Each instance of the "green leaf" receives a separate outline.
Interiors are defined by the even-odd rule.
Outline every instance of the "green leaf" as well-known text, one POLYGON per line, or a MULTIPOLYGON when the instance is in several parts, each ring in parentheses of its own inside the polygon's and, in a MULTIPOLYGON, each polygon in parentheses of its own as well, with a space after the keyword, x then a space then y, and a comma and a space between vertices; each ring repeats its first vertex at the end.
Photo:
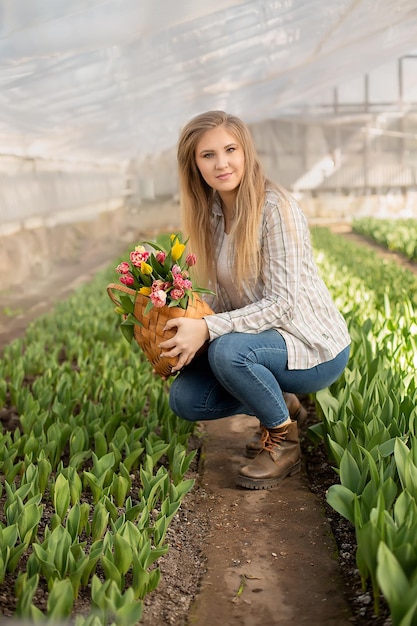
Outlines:
POLYGON ((126 319, 134 325, 136 325, 140 327, 144 327, 143 326, 142 322, 133 315, 129 314, 128 318, 126 319))
POLYGON ((186 479, 176 485, 176 489, 177 493, 179 499, 182 500, 185 495, 192 489, 195 483, 195 479, 186 479))
POLYGON ((317 392, 315 396, 316 403, 320 408, 323 414, 328 420, 333 421, 338 413, 339 409, 339 404, 338 399, 331 395, 329 389, 325 389, 317 392))
POLYGON ((377 574, 378 582, 390 608, 392 620, 394 626, 412 626, 417 606, 417 589, 410 590, 410 585, 398 561, 383 541, 381 542, 378 551, 378 561, 377 574))
POLYGON ((123 307, 127 313, 134 313, 134 303, 129 295, 120 295, 120 301, 123 307))
POLYGON ((92 537, 93 541, 97 541, 103 537, 107 529, 108 523, 109 513, 106 508, 102 502, 98 502, 94 510, 93 518, 92 523, 92 537))
POLYGON ((121 589, 123 585, 122 580, 122 574, 117 568, 113 559, 108 556, 103 555, 100 559, 100 562, 102 566, 106 579, 114 581, 119 589, 121 589))
POLYGON ((39 577, 38 573, 30 577, 26 572, 19 575, 16 581, 15 588, 18 600, 16 609, 16 613, 19 617, 33 619, 35 624, 39 621, 39 617, 44 618, 43 614, 31 604, 34 596, 36 592, 39 581, 39 577))
POLYGON ((361 472, 355 460, 349 450, 345 450, 340 463, 340 478, 341 484, 348 488, 351 491, 355 493, 360 493, 359 489, 362 484, 362 477, 361 472))
POLYGON ((59 621, 70 616, 72 609, 74 600, 73 595, 73 589, 70 581, 68 579, 60 581, 56 581, 53 586, 51 591, 49 592, 47 606, 47 616, 50 621, 56 620, 59 621))
POLYGON ((113 539, 114 553, 114 562, 115 566, 119 569, 122 574, 125 575, 129 569, 132 563, 132 549, 128 541, 123 537, 119 534, 115 534, 113 539))
POLYGON ((68 481, 62 474, 59 474, 55 481, 54 488, 54 505, 56 512, 63 521, 67 513, 69 507, 70 501, 70 489, 68 481))
POLYGON ((78 536, 81 518, 81 513, 80 504, 77 502, 70 510, 67 517, 66 526, 67 530, 70 535, 73 542, 75 541, 78 536))
POLYGON ((112 487, 112 493, 116 501, 116 505, 121 508, 124 504, 126 497, 131 485, 130 481, 124 477, 120 475, 115 474, 113 478, 112 487))
POLYGON ((142 616, 143 610, 143 603, 140 601, 136 601, 127 603, 120 607, 115 614, 115 620, 116 626, 131 626, 134 624, 138 624, 142 616))
POLYGON ((131 323, 127 324, 128 323, 124 322, 120 324, 120 327, 123 337, 128 341, 129 345, 132 341, 134 336, 134 328, 132 324, 131 323))
POLYGON ((154 526, 154 542, 156 547, 158 547, 163 543, 168 527, 168 522, 165 515, 162 515, 155 521, 154 526))
POLYGON ((347 519, 353 524, 355 523, 354 510, 355 493, 342 485, 331 485, 328 491, 326 499, 330 506, 331 506, 341 515, 347 519))
POLYGON ((390 456, 393 454, 396 440, 396 438, 391 438, 378 446, 378 450, 381 455, 381 456, 385 458, 390 456))
POLYGON ((149 298, 149 301, 147 303, 143 314, 146 315, 153 307, 154 306, 151 300, 149 298))

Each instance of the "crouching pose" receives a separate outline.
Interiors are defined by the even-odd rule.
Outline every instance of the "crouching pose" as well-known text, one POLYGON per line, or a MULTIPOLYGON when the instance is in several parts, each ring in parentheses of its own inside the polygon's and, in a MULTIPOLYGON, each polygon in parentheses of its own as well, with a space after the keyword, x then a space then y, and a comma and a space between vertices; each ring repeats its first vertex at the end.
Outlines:
POLYGON ((174 337, 161 343, 162 355, 179 357, 176 370, 180 372, 173 382, 170 392, 171 409, 185 420, 213 420, 239 414, 255 415, 261 421, 258 436, 247 444, 247 455, 253 459, 240 470, 237 480, 239 486, 252 489, 271 488, 300 469, 300 450, 297 420, 306 416, 295 394, 313 393, 328 386, 341 375, 348 361, 350 339, 345 321, 335 305, 314 263, 307 221, 296 201, 286 192, 265 178, 248 128, 240 119, 220 111, 210 111, 193 118, 182 131, 178 146, 178 163, 184 235, 189 236, 191 249, 198 255, 199 283, 208 285, 217 294, 206 298, 215 313, 200 320, 177 318, 167 322, 167 328, 177 328, 174 337), (208 352, 194 358, 197 352, 208 340, 208 352))

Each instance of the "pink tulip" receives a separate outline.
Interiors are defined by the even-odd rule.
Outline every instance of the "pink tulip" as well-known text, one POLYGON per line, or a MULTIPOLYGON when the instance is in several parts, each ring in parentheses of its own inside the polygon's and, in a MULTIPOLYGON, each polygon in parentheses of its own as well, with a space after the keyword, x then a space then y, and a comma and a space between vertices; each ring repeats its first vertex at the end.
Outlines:
POLYGON ((163 251, 158 251, 155 256, 156 260, 161 264, 162 264, 165 262, 167 254, 163 251))
POLYGON ((175 288, 183 289, 184 287, 184 280, 181 274, 175 274, 173 279, 173 283, 175 288))
POLYGON ((158 290, 151 293, 150 298, 153 304, 156 308, 162 308, 166 303, 167 293, 162 290, 158 290))
POLYGON ((135 267, 140 267, 142 262, 146 262, 148 259, 150 255, 150 253, 145 250, 135 250, 130 253, 130 259, 133 265, 137 266, 135 267))
POLYGON ((154 280, 151 287, 153 292, 160 290, 164 290, 164 283, 162 280, 158 279, 156 280, 154 280))
POLYGON ((134 280, 133 276, 129 274, 125 274, 120 277, 120 282, 126 285, 127 286, 133 285, 134 284, 134 280))
POLYGON ((197 261, 197 258, 195 254, 191 253, 189 253, 186 257, 186 264, 191 267, 195 265, 197 261))
POLYGON ((127 274, 129 271, 129 264, 126 262, 122 262, 115 268, 117 272, 118 272, 121 274, 127 274))
POLYGON ((184 295, 184 290, 179 288, 175 288, 171 290, 170 295, 173 300, 180 300, 184 295))

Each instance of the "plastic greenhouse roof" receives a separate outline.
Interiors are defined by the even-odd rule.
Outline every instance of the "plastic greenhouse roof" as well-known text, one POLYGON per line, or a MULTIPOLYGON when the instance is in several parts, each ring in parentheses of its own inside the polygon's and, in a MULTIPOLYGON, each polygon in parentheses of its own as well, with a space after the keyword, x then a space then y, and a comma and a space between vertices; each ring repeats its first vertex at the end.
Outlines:
POLYGON ((239 115, 249 123, 278 117, 296 106, 305 106, 325 90, 408 53, 416 47, 417 21, 417 0, 187 0, 0 0, 0 153, 100 161, 119 161, 158 153, 175 145, 180 128, 191 116, 206 110, 220 108, 239 115))

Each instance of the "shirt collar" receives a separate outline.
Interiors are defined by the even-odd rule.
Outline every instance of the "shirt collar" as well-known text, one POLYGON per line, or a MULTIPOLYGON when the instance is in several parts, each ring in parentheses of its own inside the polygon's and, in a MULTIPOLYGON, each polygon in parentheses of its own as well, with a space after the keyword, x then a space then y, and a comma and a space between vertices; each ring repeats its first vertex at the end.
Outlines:
POLYGON ((218 216, 223 217, 223 212, 221 206, 221 202, 220 197, 216 191, 213 197, 212 212, 213 214, 218 216))

